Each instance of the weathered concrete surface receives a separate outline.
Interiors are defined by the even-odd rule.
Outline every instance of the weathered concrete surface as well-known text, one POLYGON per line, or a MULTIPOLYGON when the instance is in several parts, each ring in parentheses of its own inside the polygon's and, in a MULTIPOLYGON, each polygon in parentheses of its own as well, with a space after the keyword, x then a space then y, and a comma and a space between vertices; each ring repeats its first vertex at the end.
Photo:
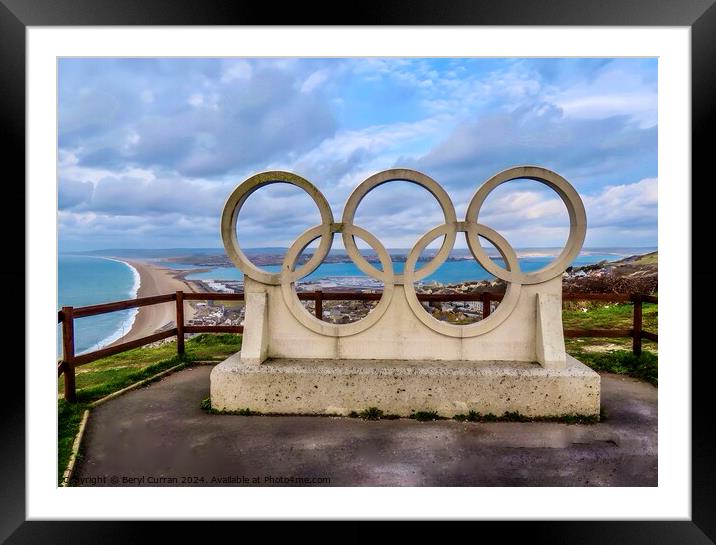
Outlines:
POLYGON ((260 365, 248 364, 242 354, 236 353, 215 367, 210 376, 212 406, 218 410, 235 411, 246 408, 263 413, 348 415, 352 411, 358 412, 368 407, 376 407, 387 413, 406 417, 417 411, 437 411, 439 415, 448 417, 473 411, 500 415, 507 411, 520 413, 527 416, 558 416, 572 414, 598 416, 600 411, 600 375, 569 355, 563 368, 543 367, 537 363, 519 362, 502 362, 359 360, 310 360, 270 359, 260 365))
POLYGON ((267 299, 265 293, 245 293, 246 309, 246 316, 242 346, 242 360, 249 365, 258 365, 266 359, 267 355, 267 338, 268 318, 267 299))
MULTIPOLYGON (((463 326, 443 322, 431 316, 419 303, 406 295, 404 284, 384 289, 383 300, 364 318, 350 324, 335 324, 319 320, 305 309, 291 287, 262 284, 246 276, 244 280, 244 294, 265 294, 268 302, 268 328, 257 327, 251 331, 262 331, 268 337, 259 341, 267 344, 266 357, 289 359, 357 359, 471 361, 490 361, 494 360, 530 362, 538 361, 536 328, 537 294, 553 295, 561 299, 562 281, 561 275, 539 284, 527 285, 510 285, 502 301, 487 319, 463 326)), ((553 326, 543 333, 544 338, 541 342, 564 352, 561 312, 548 317, 553 326), (551 334, 557 332, 556 338, 551 334)), ((250 320, 265 320, 264 308, 249 308, 252 302, 247 299, 244 340, 248 337, 246 327, 252 327, 250 320)))
POLYGON ((537 293, 536 316, 536 359, 543 367, 554 369, 562 369, 566 367, 568 356, 565 349, 562 320, 562 302, 561 295, 537 293))
POLYGON ((73 483, 89 486, 150 485, 202 486, 223 485, 211 478, 229 478, 236 485, 252 486, 263 485, 292 486, 298 482, 279 482, 279 478, 327 478, 331 481, 302 484, 349 486, 657 486, 657 388, 633 379, 612 375, 602 375, 602 404, 608 420, 595 425, 573 425, 546 423, 463 423, 444 421, 423 423, 405 419, 373 422, 346 418, 288 416, 247 417, 209 414, 199 408, 200 401, 208 396, 210 366, 185 369, 145 388, 127 394, 92 410, 73 483), (235 482, 246 476, 247 482, 235 482))

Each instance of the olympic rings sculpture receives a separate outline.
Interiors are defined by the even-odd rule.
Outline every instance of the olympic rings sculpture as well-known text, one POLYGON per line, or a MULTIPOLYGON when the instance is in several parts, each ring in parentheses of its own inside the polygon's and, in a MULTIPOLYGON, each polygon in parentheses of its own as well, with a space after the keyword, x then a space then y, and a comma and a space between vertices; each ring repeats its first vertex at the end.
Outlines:
POLYGON ((327 200, 317 187, 298 175, 282 171, 263 172, 252 176, 235 188, 225 203, 221 220, 221 235, 227 254, 245 276, 265 285, 279 286, 284 300, 295 319, 318 334, 337 337, 353 335, 365 330, 377 323, 390 305, 396 286, 402 285, 409 306, 419 320, 433 330, 451 337, 473 337, 492 330, 505 320, 517 305, 522 286, 542 283, 561 275, 580 251, 586 235, 586 214, 582 200, 570 183, 557 173, 538 166, 518 166, 500 172, 482 184, 471 199, 464 221, 458 221, 453 203, 446 192, 435 180, 420 172, 408 169, 390 169, 372 175, 356 187, 347 200, 341 221, 336 223, 327 200), (570 230, 566 245, 554 261, 542 269, 531 272, 522 272, 514 250, 500 234, 477 220, 486 197, 499 185, 516 179, 531 179, 545 184, 558 194, 566 206, 570 221, 570 230), (303 189, 315 202, 320 212, 321 224, 304 231, 289 248, 278 273, 267 272, 254 265, 241 250, 237 237, 237 219, 243 204, 254 191, 274 183, 287 183, 303 189), (413 283, 431 274, 449 257, 459 231, 464 233, 472 255, 488 272, 508 283, 502 302, 489 318, 469 325, 454 325, 436 319, 422 308, 413 283), (436 198, 442 210, 445 221, 423 235, 409 252, 402 275, 395 275, 390 255, 380 241, 368 231, 354 224, 355 213, 362 199, 372 190, 390 181, 409 181, 426 189, 436 198), (361 272, 384 283, 382 296, 378 304, 361 320, 348 324, 333 324, 322 321, 310 314, 299 301, 295 288, 295 282, 316 270, 329 253, 335 233, 341 233, 346 252, 361 272), (379 257, 382 270, 369 263, 359 251, 355 240, 356 236, 368 243, 379 257), (417 260, 428 245, 440 236, 444 237, 441 247, 429 262, 416 270, 417 260), (480 244, 480 237, 486 238, 498 250, 506 266, 502 267, 490 258, 480 244), (306 247, 317 239, 321 239, 317 249, 306 263, 296 270, 296 261, 306 247))

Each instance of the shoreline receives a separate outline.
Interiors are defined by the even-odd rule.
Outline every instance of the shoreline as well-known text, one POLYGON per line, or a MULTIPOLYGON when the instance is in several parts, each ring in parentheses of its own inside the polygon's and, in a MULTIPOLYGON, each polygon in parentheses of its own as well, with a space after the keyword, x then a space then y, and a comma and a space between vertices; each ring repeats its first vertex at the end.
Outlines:
MULTIPOLYGON (((123 332, 126 328, 129 331, 134 323, 138 309, 133 307, 131 316, 123 322, 119 328, 103 339, 86 349, 77 353, 80 355, 86 353, 95 351, 112 345, 120 338, 124 336, 123 332)), ((140 285, 140 277, 139 273, 135 267, 125 261, 111 257, 99 257, 99 258, 120 263, 126 266, 131 270, 134 280, 130 295, 132 299, 137 297, 137 293, 140 285)))
MULTIPOLYGON (((139 275, 140 281, 136 297, 139 298, 172 293, 179 290, 190 292, 195 291, 191 284, 176 277, 170 270, 157 267, 148 262, 133 260, 112 258, 126 263, 135 269, 139 275)), ((175 326, 175 302, 168 302, 138 308, 131 327, 127 333, 106 346, 113 346, 150 335, 160 330, 175 326)), ((185 304, 185 321, 193 317, 194 311, 190 304, 185 304)))

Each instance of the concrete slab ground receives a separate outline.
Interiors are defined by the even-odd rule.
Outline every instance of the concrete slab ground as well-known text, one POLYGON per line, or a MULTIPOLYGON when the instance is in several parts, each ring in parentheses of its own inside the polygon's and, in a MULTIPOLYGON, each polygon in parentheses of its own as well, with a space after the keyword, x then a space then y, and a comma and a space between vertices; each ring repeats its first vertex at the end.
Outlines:
POLYGON ((160 381, 107 402, 92 411, 85 434, 81 456, 71 484, 82 486, 535 486, 657 486, 657 389, 646 383, 618 375, 602 374, 602 405, 608 419, 595 425, 573 425, 550 423, 463 423, 452 421, 420 422, 409 419, 369 421, 339 417, 211 415, 199 408, 200 401, 209 395, 210 366, 196 366, 177 372, 160 381))

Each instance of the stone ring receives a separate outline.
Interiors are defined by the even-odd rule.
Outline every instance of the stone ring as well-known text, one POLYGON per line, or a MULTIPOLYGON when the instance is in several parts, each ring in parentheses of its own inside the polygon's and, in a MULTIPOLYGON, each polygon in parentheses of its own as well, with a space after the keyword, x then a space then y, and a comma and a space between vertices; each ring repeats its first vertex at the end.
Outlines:
POLYGON ((327 200, 317 187, 298 175, 289 172, 273 171, 254 175, 238 186, 227 199, 222 215, 221 233, 227 255, 246 276, 267 286, 280 286, 283 298, 293 316, 308 329, 326 336, 339 337, 354 335, 371 327, 384 315, 394 297, 395 286, 401 285, 408 305, 419 320, 433 330, 450 337, 467 338, 486 333, 501 324, 516 307, 523 286, 542 283, 561 275, 578 254, 586 235, 586 214, 582 200, 569 182, 555 172, 536 166, 523 166, 508 169, 493 176, 478 189, 470 202, 464 221, 458 222, 453 204, 445 190, 432 178, 411 169, 390 169, 369 177, 352 192, 346 203, 341 222, 335 223, 327 200), (479 212, 487 196, 498 186, 509 181, 522 178, 539 181, 556 191, 566 206, 570 220, 570 233, 565 247, 553 262, 538 271, 523 273, 514 250, 504 237, 489 227, 478 222, 479 212), (255 266, 242 251, 238 243, 236 229, 238 215, 247 198, 257 189, 273 183, 289 183, 306 191, 318 207, 322 223, 305 231, 289 248, 279 273, 270 273, 255 266), (471 254, 486 271, 508 283, 502 302, 488 318, 469 325, 456 325, 437 320, 426 311, 419 301, 413 284, 433 273, 448 259, 458 232, 464 232, 471 254), (444 223, 432 229, 422 236, 409 252, 402 275, 395 275, 389 252, 374 235, 353 223, 358 205, 368 193, 382 184, 398 180, 408 181, 427 189, 438 201, 444 216, 444 223), (341 233, 347 254, 362 272, 384 284, 383 294, 378 304, 362 319, 349 324, 332 324, 318 319, 310 314, 301 303, 295 289, 296 282, 316 270, 329 253, 335 233, 341 233), (356 236, 368 243, 378 255, 383 270, 371 264, 357 249, 356 236), (428 245, 440 236, 444 237, 442 245, 429 262, 416 270, 419 257, 428 245), (480 237, 487 239, 497 248, 506 266, 500 267, 489 257, 480 244, 480 237), (296 262, 306 247, 320 237, 319 247, 304 265, 296 270, 296 262))

